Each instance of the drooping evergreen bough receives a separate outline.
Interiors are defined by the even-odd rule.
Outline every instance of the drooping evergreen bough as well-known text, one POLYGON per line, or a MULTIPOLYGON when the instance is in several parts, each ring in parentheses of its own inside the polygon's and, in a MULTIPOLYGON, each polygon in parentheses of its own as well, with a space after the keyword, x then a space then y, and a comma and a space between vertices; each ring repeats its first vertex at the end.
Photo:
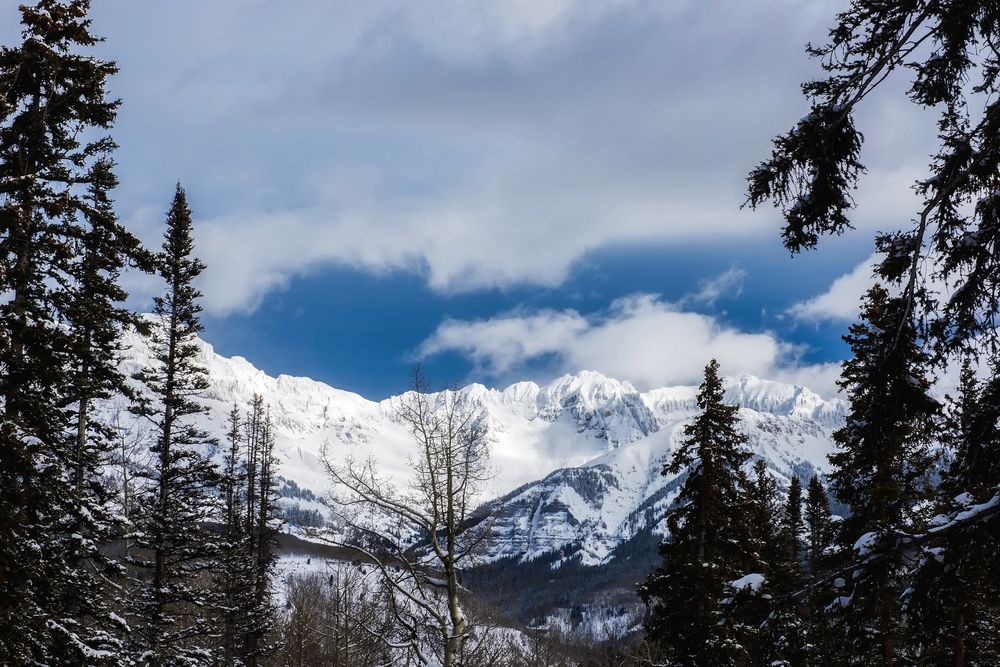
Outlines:
POLYGON ((706 366, 704 379, 696 398, 701 412, 684 430, 686 438, 664 469, 663 474, 685 473, 685 479, 675 503, 667 517, 668 535, 660 547, 662 562, 646 579, 638 591, 649 607, 646 634, 652 645, 673 664, 684 665, 722 664, 720 660, 738 650, 727 636, 725 626, 719 624, 719 604, 726 583, 742 575, 753 557, 750 551, 750 534, 745 508, 747 477, 743 469, 750 456, 745 446, 746 437, 738 428, 738 407, 724 404, 724 390, 717 361, 713 360, 706 366))
MULTIPOLYGON (((793 253, 816 246, 822 235, 844 233, 850 226, 851 193, 864 170, 861 160, 862 136, 853 122, 859 105, 888 80, 910 75, 909 101, 938 113, 939 147, 925 176, 914 185, 923 202, 906 228, 878 235, 875 243, 881 255, 876 274, 901 299, 895 322, 884 322, 899 342, 911 326, 919 330, 932 358, 912 361, 920 365, 957 363, 958 357, 970 353, 990 378, 980 400, 964 405, 966 428, 958 433, 950 425, 936 432, 936 439, 951 446, 953 461, 935 495, 934 532, 900 537, 894 550, 920 562, 906 590, 907 628, 916 634, 908 641, 924 660, 963 664, 993 664, 1000 658, 972 635, 985 636, 1000 611, 988 577, 979 585, 970 584, 997 558, 997 550, 982 549, 1000 534, 999 448, 996 437, 1000 392, 996 385, 1000 275, 1000 129, 1000 6, 996 2, 915 0, 904 2, 853 1, 838 17, 825 44, 808 50, 821 61, 827 76, 803 85, 812 109, 790 132, 775 139, 773 153, 748 175, 748 204, 755 207, 771 200, 784 214, 784 243, 793 253), (994 600, 991 605, 974 602, 973 589, 994 600)), ((897 491, 889 487, 874 494, 883 498, 897 491)), ((864 506, 851 506, 852 513, 870 514, 864 506)), ((911 470, 921 467, 919 459, 905 464, 911 470)), ((888 514, 901 509, 888 504, 888 514)))
POLYGON ((876 244, 883 256, 876 270, 885 283, 899 285, 906 305, 900 327, 913 311, 918 324, 926 322, 930 343, 940 358, 959 348, 979 345, 983 336, 996 340, 996 318, 1000 304, 1000 193, 996 188, 1000 171, 1000 57, 1000 9, 995 2, 918 0, 879 2, 855 0, 837 18, 825 45, 807 47, 809 54, 821 61, 826 77, 802 85, 811 108, 789 133, 776 137, 772 154, 748 174, 748 204, 755 207, 771 200, 784 215, 783 244, 794 253, 815 247, 823 235, 844 233, 850 226, 851 193, 864 170, 861 160, 862 135, 853 121, 858 107, 889 79, 912 75, 907 95, 914 105, 938 112, 939 148, 930 165, 930 173, 915 185, 924 203, 907 229, 878 235, 876 244), (930 279, 953 287, 941 293, 923 288, 930 279))
POLYGON ((126 296, 117 279, 123 267, 141 255, 137 241, 117 223, 109 195, 116 183, 110 156, 115 144, 106 134, 114 121, 118 103, 107 96, 107 79, 118 70, 115 64, 85 54, 101 39, 91 34, 87 0, 45 0, 20 8, 23 40, 17 46, 0 48, 0 292, 0 519, 0 664, 120 664, 125 626, 111 609, 111 588, 106 583, 119 569, 100 547, 118 532, 99 470, 109 447, 106 429, 89 410, 94 401, 123 391, 123 379, 117 369, 118 332, 131 319, 121 305, 126 296))

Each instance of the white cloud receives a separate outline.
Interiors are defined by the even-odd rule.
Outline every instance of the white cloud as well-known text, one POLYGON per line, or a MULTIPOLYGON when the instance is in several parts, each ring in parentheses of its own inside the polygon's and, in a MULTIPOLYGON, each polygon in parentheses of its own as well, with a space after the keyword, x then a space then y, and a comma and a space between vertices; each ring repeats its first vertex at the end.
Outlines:
POLYGON ((712 305, 721 297, 738 297, 741 293, 748 273, 743 269, 736 266, 731 268, 713 277, 700 281, 696 292, 688 297, 690 301, 707 305, 712 305))
POLYGON ((788 315, 805 322, 844 321, 851 321, 857 318, 862 296, 873 284, 873 268, 876 262, 876 255, 872 255, 849 272, 837 278, 825 292, 793 305, 786 311, 788 315))
POLYGON ((572 372, 589 369, 648 388, 699 382, 707 359, 717 358, 726 374, 746 372, 767 378, 796 382, 807 379, 814 390, 830 395, 834 392, 831 380, 836 373, 835 365, 808 366, 797 363, 801 349, 778 339, 772 332, 748 333, 729 327, 706 315, 683 311, 653 295, 639 294, 614 301, 608 312, 586 317, 573 310, 505 313, 488 319, 472 321, 447 320, 417 349, 418 356, 427 357, 444 352, 456 352, 471 358, 484 371, 494 376, 512 376, 529 363, 548 356, 556 358, 558 372, 572 372))
MULTIPOLYGON (((822 39, 837 3, 790 0, 756 4, 734 0, 515 0, 504 2, 374 0, 367 2, 300 0, 291 12, 283 3, 231 0, 142 3, 112 0, 94 4, 94 31, 109 38, 98 49, 122 66, 111 87, 124 101, 115 131, 122 184, 115 196, 125 219, 150 208, 162 213, 178 178, 187 186, 195 210, 199 253, 208 265, 203 286, 210 313, 253 310, 263 297, 301 275, 338 263, 373 272, 399 268, 422 272, 435 291, 458 291, 517 284, 558 285, 587 254, 612 246, 690 241, 777 243, 775 212, 739 212, 747 169, 767 154, 770 137, 790 126, 806 106, 797 85, 818 72, 800 46, 809 39, 822 39)), ((907 218, 914 205, 908 183, 917 176, 935 131, 904 100, 883 103, 880 97, 859 114, 869 172, 858 194, 860 228, 907 218)), ((17 40, 16 7, 0 7, 0 43, 17 40)))
POLYGON ((474 362, 480 371, 494 377, 506 375, 515 370, 526 361, 559 352, 570 347, 578 336, 591 327, 584 317, 572 310, 559 311, 547 310, 530 314, 509 314, 486 320, 468 322, 450 319, 440 324, 433 336, 422 343, 417 352, 418 357, 423 358, 444 352, 458 352, 474 362))

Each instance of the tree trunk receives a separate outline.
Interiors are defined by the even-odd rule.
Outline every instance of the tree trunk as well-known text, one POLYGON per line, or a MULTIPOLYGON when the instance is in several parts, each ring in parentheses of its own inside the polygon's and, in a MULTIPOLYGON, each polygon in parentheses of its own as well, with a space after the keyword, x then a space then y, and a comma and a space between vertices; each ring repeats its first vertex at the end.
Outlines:
POLYGON ((966 659, 966 636, 965 617, 964 610, 960 607, 956 615, 956 632, 954 654, 954 663, 955 667, 964 667, 966 659))

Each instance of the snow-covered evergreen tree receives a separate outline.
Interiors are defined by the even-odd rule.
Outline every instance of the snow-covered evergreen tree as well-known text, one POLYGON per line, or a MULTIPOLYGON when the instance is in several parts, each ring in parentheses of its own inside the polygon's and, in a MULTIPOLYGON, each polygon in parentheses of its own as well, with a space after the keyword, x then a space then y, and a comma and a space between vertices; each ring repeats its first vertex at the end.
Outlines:
MULTIPOLYGON (((262 416, 252 422, 260 432, 248 435, 248 440, 255 443, 255 456, 256 470, 248 476, 256 480, 256 501, 247 504, 253 510, 248 516, 251 530, 248 536, 248 549, 247 554, 251 575, 250 597, 246 617, 243 647, 243 656, 247 665, 256 666, 262 657, 273 651, 274 647, 268 644, 268 636, 277 621, 273 600, 276 557, 277 533, 281 523, 278 513, 275 473, 277 462, 275 451, 274 425, 269 409, 265 409, 262 416)), ((255 396, 254 407, 262 405, 262 400, 255 396)))
POLYGON ((101 40, 91 33, 87 0, 44 0, 20 7, 23 40, 18 46, 0 48, 0 266, 0 448, 0 640, 0 664, 118 664, 124 627, 110 612, 105 577, 115 575, 116 566, 101 548, 115 530, 99 471, 107 451, 106 431, 89 412, 91 402, 121 389, 121 376, 117 372, 117 330, 128 317, 120 305, 126 296, 117 281, 122 266, 138 254, 138 243, 116 221, 108 192, 116 185, 109 155, 116 145, 105 133, 113 124, 118 104, 107 96, 107 79, 117 71, 116 65, 85 53, 101 40))
POLYGON ((216 443, 197 427, 193 418, 205 412, 198 400, 208 385, 205 372, 199 361, 195 337, 201 331, 199 293, 193 282, 205 266, 193 256, 192 219, 184 190, 178 185, 167 219, 167 229, 157 271, 167 284, 166 294, 155 299, 151 344, 154 355, 151 364, 135 376, 146 388, 135 411, 153 424, 152 465, 147 475, 147 485, 135 511, 136 540, 131 564, 140 570, 141 584, 132 602, 133 643, 141 664, 156 666, 209 664, 210 610, 215 601, 207 575, 219 566, 217 539, 205 526, 220 517, 217 508, 218 469, 208 458, 206 449, 216 443))
POLYGON ((843 364, 840 386, 849 394, 850 409, 845 426, 833 434, 837 449, 829 458, 834 467, 829 479, 835 494, 852 512, 841 524, 840 542, 853 549, 845 555, 848 559, 860 558, 866 564, 848 579, 842 579, 836 603, 842 619, 844 658, 850 664, 890 664, 903 653, 900 640, 899 599, 903 589, 903 558, 896 553, 869 560, 874 551, 895 548, 895 532, 920 525, 919 504, 927 498, 931 456, 928 449, 939 404, 928 395, 929 383, 925 375, 927 358, 920 348, 916 330, 906 313, 906 299, 890 296, 885 289, 877 285, 868 291, 863 303, 861 321, 851 327, 846 339, 854 356, 843 364))
POLYGON ((696 396, 701 413, 683 430, 687 438, 675 452, 663 474, 675 474, 685 469, 687 475, 676 502, 667 517, 668 536, 659 548, 663 561, 648 577, 639 590, 650 609, 646 627, 646 636, 671 664, 684 665, 721 664, 740 649, 729 641, 724 626, 719 625, 719 605, 726 583, 741 576, 753 558, 748 545, 749 530, 745 508, 747 478, 743 468, 750 455, 745 447, 746 436, 738 430, 738 407, 726 405, 718 363, 714 359, 705 367, 705 377, 696 396))
POLYGON ((808 532, 808 567, 813 577, 817 577, 822 568, 824 553, 830 543, 833 531, 832 522, 832 515, 826 490, 818 475, 814 474, 808 483, 804 517, 808 532))
POLYGON ((247 613, 253 599, 252 587, 248 585, 253 576, 253 562, 248 553, 245 514, 245 487, 248 477, 244 462, 246 457, 241 446, 245 441, 239 407, 234 405, 229 415, 226 448, 223 460, 220 485, 221 496, 225 504, 219 560, 220 568, 214 575, 219 596, 217 605, 219 631, 221 635, 220 649, 216 657, 221 665, 243 666, 243 646, 247 623, 247 613))
MULTIPOLYGON (((1000 662, 1000 575, 994 565, 1000 561, 1000 547, 988 529, 973 525, 962 529, 949 532, 925 544, 904 597, 911 632, 910 641, 918 645, 922 655, 930 661, 960 665, 994 664, 1000 662)), ((941 440, 948 446, 953 458, 942 478, 936 503, 939 514, 935 524, 942 525, 979 504, 987 502, 998 492, 998 464, 1000 460, 1000 396, 995 378, 983 386, 978 382, 971 360, 967 358, 962 366, 958 396, 948 401, 941 440)))

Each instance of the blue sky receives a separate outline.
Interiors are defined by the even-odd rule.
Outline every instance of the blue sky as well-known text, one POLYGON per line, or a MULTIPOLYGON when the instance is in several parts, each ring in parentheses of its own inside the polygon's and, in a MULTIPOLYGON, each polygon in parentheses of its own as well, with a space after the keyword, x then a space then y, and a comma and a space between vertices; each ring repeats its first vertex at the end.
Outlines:
MULTIPOLYGON (((94 30, 108 38, 97 53, 117 60, 122 70, 111 87, 124 100, 116 129, 121 186, 116 194, 120 217, 149 244, 157 244, 174 182, 184 183, 196 213, 198 252, 210 267, 204 278, 206 338, 224 355, 242 355, 267 372, 306 375, 377 399, 405 388, 408 367, 420 359, 439 383, 478 381, 493 385, 590 368, 645 387, 694 381, 709 355, 719 356, 727 373, 748 372, 804 383, 829 394, 844 347, 840 340, 866 278, 872 232, 908 222, 915 204, 908 186, 919 176, 933 141, 933 122, 909 108, 898 84, 871 100, 859 122, 866 135, 867 180, 857 194, 856 232, 793 260, 780 247, 776 213, 740 211, 745 172, 768 153, 770 139, 806 112, 797 85, 819 71, 803 54, 802 44, 819 40, 841 2, 830 0, 511 0, 502 4, 456 0, 276 3, 259 0, 99 0, 93 10, 94 30)), ((17 40, 16 8, 0 7, 0 40, 17 40)), ((136 307, 143 308, 156 285, 135 275, 129 279, 136 307)))

